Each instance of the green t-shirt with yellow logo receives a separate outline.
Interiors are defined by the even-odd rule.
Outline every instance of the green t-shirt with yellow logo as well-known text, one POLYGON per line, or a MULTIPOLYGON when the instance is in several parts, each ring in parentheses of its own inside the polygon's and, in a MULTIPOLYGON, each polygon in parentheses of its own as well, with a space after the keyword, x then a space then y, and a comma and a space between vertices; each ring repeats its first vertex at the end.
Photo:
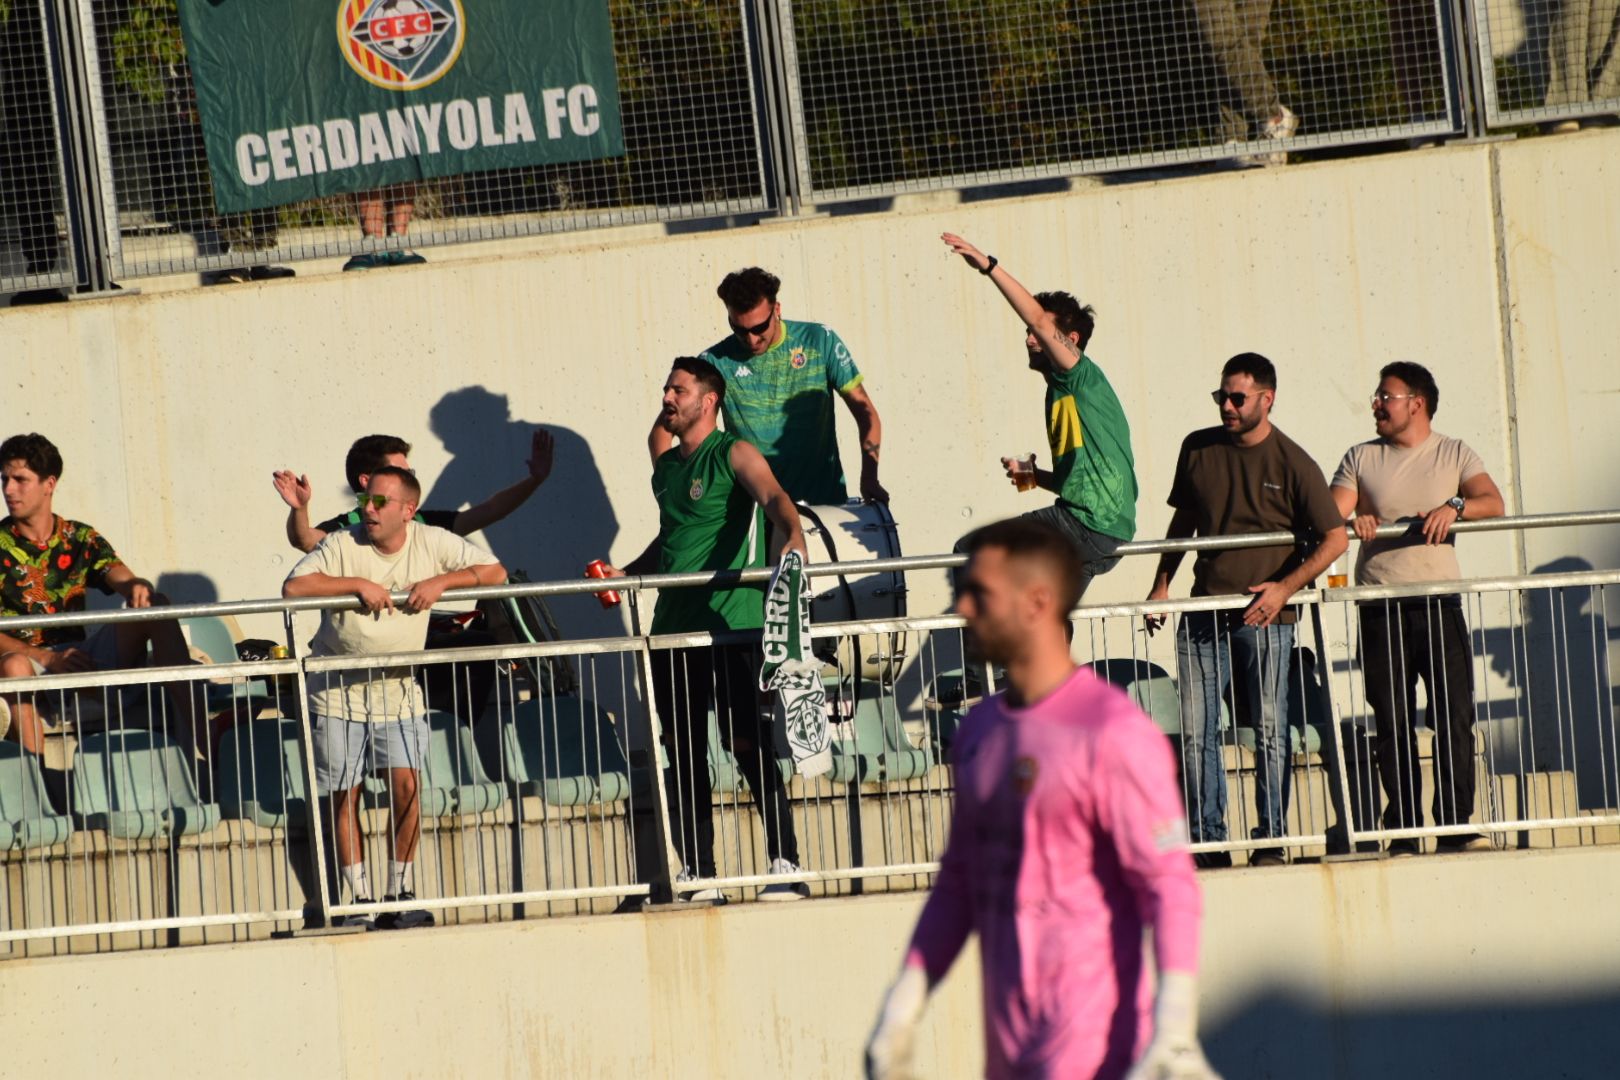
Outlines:
POLYGON ((782 320, 782 339, 759 357, 750 356, 745 346, 732 334, 702 355, 720 371, 727 384, 721 413, 725 429, 759 448, 783 489, 796 501, 812 505, 836 505, 847 500, 847 488, 836 439, 834 396, 857 388, 863 377, 837 333, 820 324, 782 320))
POLYGON ((1085 355, 1068 372, 1047 371, 1046 418, 1053 473, 1060 504, 1091 530, 1126 542, 1135 534, 1135 508, 1138 492, 1128 424, 1119 400, 1102 370, 1085 355))
MULTIPOLYGON (((685 460, 676 446, 657 458, 651 483, 660 513, 658 574, 667 574, 753 568, 765 565, 763 527, 758 506, 737 479, 730 458, 732 446, 740 440, 733 434, 715 429, 685 460)), ((659 591, 651 626, 653 634, 756 629, 763 627, 763 584, 725 588, 672 588, 659 591)))

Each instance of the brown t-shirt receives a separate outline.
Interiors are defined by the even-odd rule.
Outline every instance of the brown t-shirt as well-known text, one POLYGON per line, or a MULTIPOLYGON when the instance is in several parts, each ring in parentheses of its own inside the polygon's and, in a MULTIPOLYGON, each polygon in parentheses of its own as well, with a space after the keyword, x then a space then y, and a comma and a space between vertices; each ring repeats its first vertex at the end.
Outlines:
POLYGON ((1192 596, 1243 594, 1252 586, 1277 580, 1293 571, 1330 530, 1344 527, 1320 467, 1294 442, 1275 426, 1264 442, 1254 447, 1238 447, 1222 427, 1196 431, 1183 440, 1168 505, 1195 513, 1196 536, 1251 534, 1284 530, 1304 536, 1308 543, 1199 552, 1195 565, 1192 596))

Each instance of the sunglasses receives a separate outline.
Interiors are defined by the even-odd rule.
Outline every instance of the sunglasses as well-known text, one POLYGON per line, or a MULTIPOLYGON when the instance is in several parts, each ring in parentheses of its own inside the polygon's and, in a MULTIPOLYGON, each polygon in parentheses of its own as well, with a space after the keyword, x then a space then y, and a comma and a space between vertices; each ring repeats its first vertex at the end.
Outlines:
POLYGON ((1211 392, 1212 399, 1217 406, 1222 406, 1228 399, 1236 408, 1241 409, 1245 403, 1252 395, 1248 392, 1229 392, 1218 389, 1211 392))
POLYGON ((361 494, 356 497, 359 509, 364 510, 369 505, 381 510, 391 501, 395 501, 395 497, 379 494, 361 494))
POLYGON ((775 317, 774 309, 765 320, 753 326, 741 326, 733 319, 728 316, 728 323, 733 331, 738 335, 763 336, 769 329, 775 317))
POLYGON ((1370 402, 1372 406, 1376 407, 1382 404, 1387 404, 1392 401, 1405 399, 1409 399, 1420 396, 1412 393, 1398 394, 1381 391, 1377 391, 1371 395, 1370 402))

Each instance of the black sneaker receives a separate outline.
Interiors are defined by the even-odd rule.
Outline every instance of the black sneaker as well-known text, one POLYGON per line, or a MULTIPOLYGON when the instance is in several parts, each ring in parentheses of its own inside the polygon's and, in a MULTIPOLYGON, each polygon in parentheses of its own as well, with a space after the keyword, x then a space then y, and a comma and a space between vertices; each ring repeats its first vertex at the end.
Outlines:
MULTIPOLYGON (((359 926, 368 931, 375 930, 377 926, 378 918, 368 914, 336 915, 331 922, 334 927, 350 927, 359 926)), ((351 902, 356 905, 374 905, 376 901, 368 897, 357 897, 351 902)))
POLYGON ((1232 854, 1227 851, 1208 851, 1194 854, 1195 867, 1200 870, 1229 868, 1233 866, 1232 854))
POLYGON ((257 265, 248 268, 248 276, 253 281, 260 281, 290 278, 296 276, 296 271, 289 267, 269 265, 257 265))
POLYGON ((1285 850, 1281 848, 1262 848, 1251 850, 1248 863, 1252 867, 1286 866, 1287 859, 1285 850))
POLYGON ((1387 850, 1387 855, 1392 858, 1413 857, 1422 854, 1421 841, 1415 838, 1403 838, 1390 841, 1387 850))
MULTIPOLYGON (((432 912, 421 909, 384 912, 376 917, 376 930, 402 930, 436 925, 432 912)), ((405 891, 397 895, 388 895, 383 898, 385 903, 415 900, 414 892, 405 891)))
POLYGON ((1442 836, 1437 839, 1436 846, 1437 853, 1450 854, 1480 851, 1495 851, 1494 841, 1489 837, 1476 833, 1442 836))

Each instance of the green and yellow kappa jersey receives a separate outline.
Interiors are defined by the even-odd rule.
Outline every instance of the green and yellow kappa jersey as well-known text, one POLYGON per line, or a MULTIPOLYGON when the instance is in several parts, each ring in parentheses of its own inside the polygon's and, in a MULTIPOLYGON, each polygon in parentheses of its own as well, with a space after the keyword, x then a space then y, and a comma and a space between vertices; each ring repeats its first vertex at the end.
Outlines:
POLYGON ((1122 407, 1106 376, 1090 358, 1084 356, 1067 372, 1048 370, 1045 406, 1052 467, 1061 505, 1091 530, 1128 542, 1134 537, 1137 488, 1128 424, 1122 407))

